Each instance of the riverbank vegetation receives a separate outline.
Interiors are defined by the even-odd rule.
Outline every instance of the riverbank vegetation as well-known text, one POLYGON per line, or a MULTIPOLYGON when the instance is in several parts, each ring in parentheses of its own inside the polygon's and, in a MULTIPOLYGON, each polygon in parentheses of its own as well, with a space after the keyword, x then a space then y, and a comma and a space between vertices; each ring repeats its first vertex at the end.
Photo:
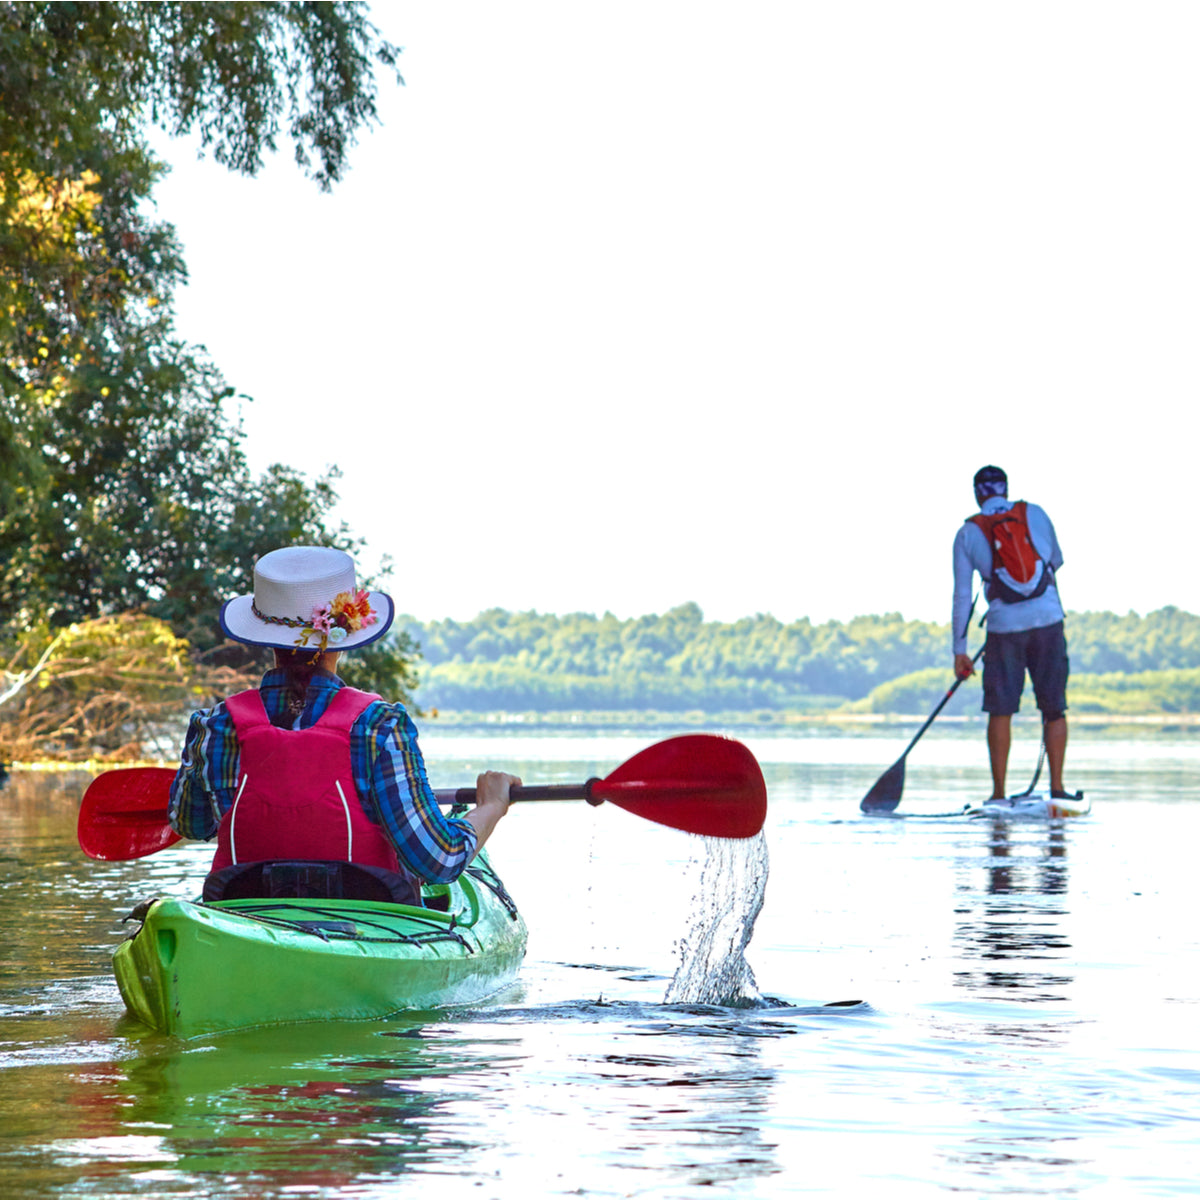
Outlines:
MULTIPOLYGON (((407 631, 421 645, 424 661, 418 698, 429 709, 483 713, 493 711, 550 713, 652 710, 664 713, 780 713, 912 714, 930 711, 951 684, 949 627, 888 614, 815 624, 805 618, 788 624, 763 614, 730 623, 706 622, 697 604, 683 604, 663 614, 621 620, 610 614, 556 615, 489 610, 470 621, 407 622, 407 631)), ((1174 607, 1147 614, 1073 613, 1068 617, 1072 709, 1079 712, 1126 714, 1195 712, 1200 708, 1200 617, 1174 607)), ((947 712, 979 711, 978 675, 960 688, 947 712)))

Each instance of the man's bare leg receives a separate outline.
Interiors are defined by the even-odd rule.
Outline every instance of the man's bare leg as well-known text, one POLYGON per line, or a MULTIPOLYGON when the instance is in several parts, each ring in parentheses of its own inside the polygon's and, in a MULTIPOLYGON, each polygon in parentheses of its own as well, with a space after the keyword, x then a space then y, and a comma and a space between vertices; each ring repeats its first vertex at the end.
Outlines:
POLYGON ((1049 769, 1051 791, 1060 793, 1064 791, 1063 776, 1068 733, 1067 728, 1067 720, 1065 716, 1046 723, 1042 727, 1049 769))
MULTIPOLYGON (((989 715, 987 738, 993 782, 993 799, 1003 799, 1006 795, 1006 773, 1011 741, 1011 715, 989 715)), ((1048 758, 1050 753, 1048 744, 1047 749, 1048 758)))

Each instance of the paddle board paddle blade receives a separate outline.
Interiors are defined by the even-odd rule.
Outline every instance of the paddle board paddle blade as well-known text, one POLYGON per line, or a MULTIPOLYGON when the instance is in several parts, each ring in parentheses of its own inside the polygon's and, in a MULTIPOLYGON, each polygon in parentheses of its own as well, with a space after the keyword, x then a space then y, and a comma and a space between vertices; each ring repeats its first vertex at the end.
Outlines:
POLYGON ((905 760, 903 756, 879 778, 860 803, 860 810, 865 813, 894 811, 899 804, 902 797, 905 778, 905 760))

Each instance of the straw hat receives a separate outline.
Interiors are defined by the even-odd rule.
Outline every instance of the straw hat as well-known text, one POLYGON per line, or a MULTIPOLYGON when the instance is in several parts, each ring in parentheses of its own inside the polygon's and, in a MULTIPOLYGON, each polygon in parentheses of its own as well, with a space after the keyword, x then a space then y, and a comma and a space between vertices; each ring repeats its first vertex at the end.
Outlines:
POLYGON ((296 546, 275 550, 261 557, 254 565, 254 594, 238 596, 226 602, 220 613, 220 626, 229 637, 247 644, 283 649, 311 648, 314 652, 350 650, 369 644, 386 634, 395 616, 392 598, 385 593, 361 591, 357 588, 354 561, 348 553, 328 547, 296 546))

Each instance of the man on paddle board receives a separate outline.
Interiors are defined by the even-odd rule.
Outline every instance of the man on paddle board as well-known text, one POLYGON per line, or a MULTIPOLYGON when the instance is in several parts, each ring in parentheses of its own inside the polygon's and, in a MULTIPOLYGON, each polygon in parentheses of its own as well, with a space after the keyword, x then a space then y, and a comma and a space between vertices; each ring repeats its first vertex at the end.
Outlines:
POLYGON ((971 586, 976 571, 983 579, 988 602, 983 674, 983 710, 989 714, 987 737, 993 783, 993 799, 1005 798, 1012 715, 1018 711, 1025 675, 1028 670, 1043 721, 1043 732, 1053 798, 1065 799, 1063 773, 1067 741, 1066 690, 1069 668, 1062 607, 1054 575, 1064 561, 1051 520, 1038 505, 1007 500, 1007 475, 999 467, 985 466, 974 477, 975 498, 980 510, 961 525, 953 547, 954 597, 952 623, 955 674, 962 679, 974 673, 973 661, 967 653, 967 633, 972 609, 971 586))
MULTIPOLYGON (((219 840, 204 898, 219 899, 234 887, 264 887, 262 862, 352 863, 367 870, 397 900, 420 904, 420 882, 448 883, 460 875, 507 811, 515 776, 489 770, 478 777, 476 806, 459 819, 444 816, 429 786, 414 726, 404 706, 345 686, 335 671, 341 653, 368 645, 388 632, 395 610, 389 595, 357 589, 352 557, 333 548, 298 546, 272 551, 254 565, 254 593, 230 599, 220 611, 221 628, 233 640, 274 650, 275 665, 255 688, 192 715, 179 770, 171 787, 168 813, 171 827, 184 837, 219 840)), ((281 870, 272 871, 282 888, 322 874, 299 866, 285 884, 281 870)), ((341 895, 344 881, 325 871, 325 884, 341 895)), ((362 872, 342 872, 356 886, 363 886, 362 872)))

